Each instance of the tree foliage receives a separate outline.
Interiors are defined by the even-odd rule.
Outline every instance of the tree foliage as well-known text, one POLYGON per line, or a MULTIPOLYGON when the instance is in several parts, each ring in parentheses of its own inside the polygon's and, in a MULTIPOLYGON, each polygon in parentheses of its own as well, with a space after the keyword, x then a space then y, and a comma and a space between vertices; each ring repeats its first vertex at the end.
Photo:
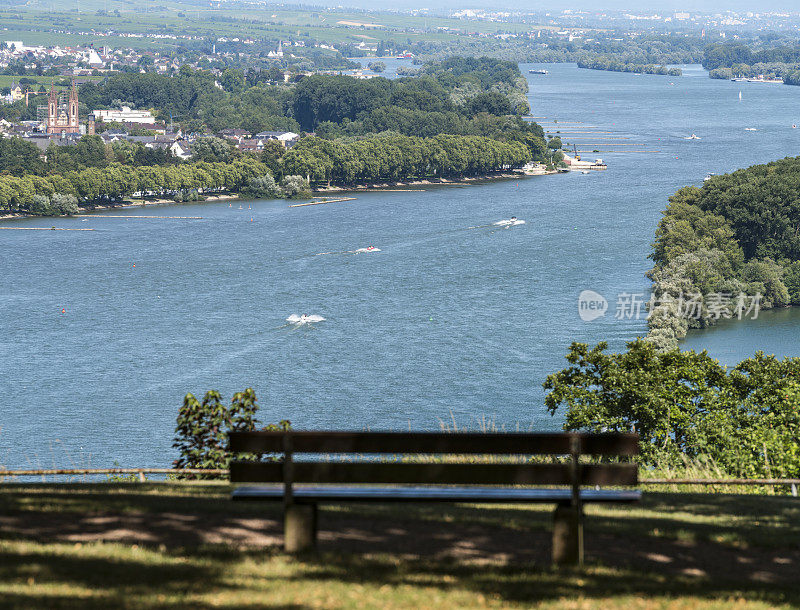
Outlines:
POLYGON ((681 76, 683 71, 679 68, 669 68, 665 65, 647 64, 641 64, 622 61, 615 56, 601 55, 595 55, 578 60, 577 64, 579 68, 619 72, 660 75, 677 76, 681 76))
POLYGON ((705 352, 660 351, 648 341, 638 340, 628 344, 628 352, 608 354, 605 342, 591 348, 585 344, 573 343, 566 357, 570 367, 547 377, 543 387, 548 391, 545 401, 551 414, 566 409, 564 430, 605 431, 636 431, 640 436, 642 458, 645 463, 680 463, 682 457, 711 459, 731 475, 750 477, 796 477, 800 475, 800 358, 779 359, 759 353, 728 371, 705 352))
MULTIPOLYGON (((764 165, 758 165, 707 180, 702 188, 685 187, 672 196, 657 229, 651 257, 656 265, 647 275, 653 280, 653 291, 658 296, 666 294, 676 298, 682 295, 719 293, 761 295, 761 309, 800 303, 800 284, 797 280, 800 257, 800 158, 788 158, 764 165)), ((704 308, 700 318, 681 323, 674 319, 680 312, 666 304, 657 306, 650 319, 651 339, 666 350, 675 348, 689 326, 702 326, 714 323, 715 317, 704 308)))
MULTIPOLYGON (((257 460, 258 456, 251 454, 232 454, 228 449, 228 434, 233 431, 274 430, 287 430, 290 426, 289 421, 283 420, 276 424, 261 426, 261 422, 256 417, 258 409, 257 399, 253 389, 249 388, 233 395, 230 406, 225 405, 219 392, 214 390, 208 391, 200 402, 192 393, 186 395, 178 414, 173 447, 178 450, 179 457, 174 463, 174 468, 205 469, 226 469, 232 459, 243 460, 257 460)), ((218 478, 210 474, 198 478, 218 478)))
POLYGON ((80 170, 45 176, 0 176, 0 210, 35 213, 40 203, 33 198, 38 195, 50 198, 56 194, 71 197, 81 203, 118 200, 135 195, 153 195, 174 197, 178 193, 195 190, 207 193, 218 191, 240 191, 252 178, 269 174, 269 169, 253 157, 244 157, 231 163, 209 163, 203 162, 164 166, 132 167, 112 162, 105 167, 80 170))
POLYGON ((349 184, 382 180, 393 181, 429 177, 460 177, 485 173, 525 165, 532 157, 529 148, 519 141, 506 142, 478 136, 458 136, 441 134, 430 138, 419 138, 387 132, 363 139, 334 141, 317 138, 305 138, 284 154, 282 161, 284 173, 308 176, 311 180, 349 184))

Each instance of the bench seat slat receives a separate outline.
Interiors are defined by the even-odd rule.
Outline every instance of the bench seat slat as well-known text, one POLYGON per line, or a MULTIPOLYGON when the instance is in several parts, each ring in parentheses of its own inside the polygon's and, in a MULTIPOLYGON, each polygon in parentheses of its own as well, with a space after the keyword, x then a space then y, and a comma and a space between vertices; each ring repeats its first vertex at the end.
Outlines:
MULTIPOLYGON (((372 502, 463 502, 486 503, 565 503, 571 500, 571 489, 565 489, 474 487, 410 487, 406 486, 386 487, 296 486, 293 491, 294 501, 299 503, 306 502, 345 502, 349 501, 372 502)), ((627 503, 640 501, 641 494, 640 490, 582 489, 581 494, 581 501, 593 503, 627 503)), ((235 500, 268 500, 279 501, 283 499, 283 488, 279 486, 246 486, 235 489, 231 497, 235 500)))
MULTIPOLYGON (((547 485, 571 484, 571 466, 567 464, 523 464, 435 463, 339 462, 293 462, 293 483, 391 483, 402 484, 547 485)), ((636 464, 617 463, 613 464, 581 464, 581 485, 636 485, 638 481, 638 468, 636 464)), ((283 482, 282 464, 275 462, 231 462, 230 467, 230 478, 233 483, 252 482, 283 482)))
POLYGON ((269 453, 282 452, 284 436, 291 436, 292 450, 296 453, 348 453, 352 454, 387 453, 395 454, 410 453, 440 454, 447 453, 480 454, 564 455, 570 453, 570 439, 577 436, 580 441, 580 453, 586 455, 604 455, 631 456, 639 453, 638 435, 626 433, 585 434, 581 433, 498 433, 388 432, 293 431, 287 432, 252 431, 230 433, 230 448, 231 452, 269 453))

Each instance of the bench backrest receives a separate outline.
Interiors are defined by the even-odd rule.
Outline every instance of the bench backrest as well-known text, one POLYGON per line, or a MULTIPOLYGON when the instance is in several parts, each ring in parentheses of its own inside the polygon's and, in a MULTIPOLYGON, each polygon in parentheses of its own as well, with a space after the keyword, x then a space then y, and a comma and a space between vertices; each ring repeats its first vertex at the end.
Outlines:
POLYGON ((639 452, 638 435, 625 433, 586 434, 582 433, 495 433, 397 432, 265 431, 261 432, 231 432, 229 448, 232 453, 282 454, 282 461, 233 461, 230 466, 231 482, 284 483, 287 502, 291 501, 292 483, 344 483, 447 484, 470 485, 571 485, 575 494, 581 485, 637 485, 639 469, 635 463, 579 463, 580 456, 630 457, 639 452), (567 461, 545 463, 514 460, 495 462, 402 461, 401 455, 424 455, 569 456, 567 461), (293 454, 346 455, 348 459, 329 460, 311 456, 308 460, 294 461, 293 454), (396 455, 393 460, 366 458, 369 454, 396 455))

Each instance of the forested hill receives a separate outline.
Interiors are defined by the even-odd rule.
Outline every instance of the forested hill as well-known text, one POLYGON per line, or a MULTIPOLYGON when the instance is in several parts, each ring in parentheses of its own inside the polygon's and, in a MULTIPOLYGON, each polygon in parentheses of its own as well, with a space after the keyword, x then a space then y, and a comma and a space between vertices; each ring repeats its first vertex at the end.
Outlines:
POLYGON ((272 83, 260 72, 229 74, 236 71, 226 71, 222 89, 212 73, 183 67, 175 76, 131 73, 116 74, 103 83, 86 83, 80 87, 80 99, 88 110, 111 107, 124 103, 136 108, 156 109, 159 119, 183 124, 186 131, 220 130, 228 127, 243 128, 253 132, 281 129, 315 131, 320 124, 368 120, 373 113, 388 109, 416 113, 412 120, 423 121, 427 118, 423 113, 451 113, 445 125, 454 125, 453 115, 469 119, 481 113, 496 115, 517 115, 528 113, 527 83, 516 64, 488 58, 451 58, 425 67, 421 76, 404 78, 392 81, 382 77, 361 80, 346 76, 318 75, 298 78, 295 84, 272 83))
MULTIPOLYGON (((658 228, 652 254, 656 266, 649 272, 656 296, 667 294, 676 299, 690 295, 762 295, 761 308, 800 304, 800 156, 752 167, 709 179, 702 188, 685 187, 672 196, 658 228)), ((712 308, 704 301, 700 318, 688 320, 679 313, 676 303, 659 303, 650 316, 650 339, 663 349, 674 348, 689 328, 711 324, 719 317, 732 317, 735 297, 727 309, 712 308)))
POLYGON ((706 47, 702 64, 709 71, 712 78, 728 79, 735 77, 745 77, 749 78, 763 75, 770 78, 783 80, 785 84, 800 85, 800 45, 797 41, 773 40, 768 38, 746 44, 741 42, 717 43, 706 47))
POLYGON ((313 183, 351 185, 415 179, 456 179, 518 168, 531 161, 544 162, 551 168, 562 160, 558 138, 546 143, 541 127, 519 116, 528 112, 527 83, 516 64, 485 58, 453 58, 426 67, 422 75, 393 81, 380 77, 363 80, 341 75, 312 75, 290 83, 271 83, 259 74, 224 78, 227 88, 221 87, 211 73, 184 68, 176 75, 121 73, 100 84, 86 83, 79 92, 87 110, 124 105, 154 110, 161 120, 177 122, 189 136, 192 158, 184 162, 165 149, 152 150, 125 138, 107 145, 98 135, 83 136, 74 147, 50 145, 43 160, 33 143, 11 137, 0 148, 0 210, 38 214, 73 213, 79 206, 137 196, 195 198, 223 190, 245 193, 250 197, 307 196, 313 183), (208 135, 234 126, 255 133, 266 129, 302 132, 294 146, 287 150, 276 141, 268 142, 260 152, 239 150, 233 141, 208 135))

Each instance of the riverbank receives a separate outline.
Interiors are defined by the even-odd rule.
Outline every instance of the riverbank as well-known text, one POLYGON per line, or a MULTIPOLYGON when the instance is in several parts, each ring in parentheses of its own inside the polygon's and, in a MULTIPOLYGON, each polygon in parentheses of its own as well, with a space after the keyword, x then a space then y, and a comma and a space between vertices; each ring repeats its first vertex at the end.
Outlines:
POLYGON ((314 193, 333 193, 367 191, 373 191, 408 187, 431 186, 443 186, 476 183, 498 180, 506 180, 517 179, 531 175, 549 175, 559 173, 555 171, 545 171, 540 174, 527 174, 521 171, 510 170, 505 172, 483 174, 455 179, 426 179, 399 181, 389 181, 358 185, 338 186, 334 185, 311 188, 314 193))
MULTIPOLYGON (((461 185, 499 180, 512 180, 537 175, 551 175, 559 173, 556 169, 552 171, 544 170, 534 173, 528 173, 521 170, 513 170, 496 173, 489 173, 455 179, 429 179, 398 181, 394 182, 390 181, 356 185, 342 186, 318 186, 311 189, 313 193, 371 192, 392 189, 405 189, 409 187, 461 185)), ((141 200, 127 199, 117 203, 92 205, 81 207, 77 215, 103 210, 181 204, 172 199, 160 198, 141 200)), ((232 193, 223 193, 205 197, 197 201, 184 203, 198 203, 222 201, 237 199, 247 199, 238 194, 232 193)), ((39 216, 26 213, 9 212, 0 215, 0 221, 23 218, 54 218, 51 216, 39 216)))
MULTIPOLYGON (((182 202, 177 202, 172 199, 160 198, 140 200, 127 199, 120 202, 108 204, 96 204, 80 208, 77 215, 81 215, 97 211, 119 209, 168 205, 175 205, 182 202)), ((235 194, 224 193, 224 194, 211 195, 195 202, 185 202, 188 203, 198 203, 231 200, 239 198, 239 195, 235 194)), ((7 220, 23 218, 55 218, 52 216, 43 216, 24 213, 8 212, 10 213, 0 214, 0 220, 7 220)))
POLYGON ((690 329, 714 325, 720 319, 757 317, 758 311, 800 304, 800 241, 794 229, 796 213, 792 199, 774 195, 791 191, 800 175, 800 157, 788 157, 765 165, 756 165, 706 180, 701 187, 683 187, 671 197, 656 231, 651 258, 656 265, 646 274, 653 282, 653 293, 659 298, 648 320, 650 331, 647 337, 661 349, 675 349, 690 329))

